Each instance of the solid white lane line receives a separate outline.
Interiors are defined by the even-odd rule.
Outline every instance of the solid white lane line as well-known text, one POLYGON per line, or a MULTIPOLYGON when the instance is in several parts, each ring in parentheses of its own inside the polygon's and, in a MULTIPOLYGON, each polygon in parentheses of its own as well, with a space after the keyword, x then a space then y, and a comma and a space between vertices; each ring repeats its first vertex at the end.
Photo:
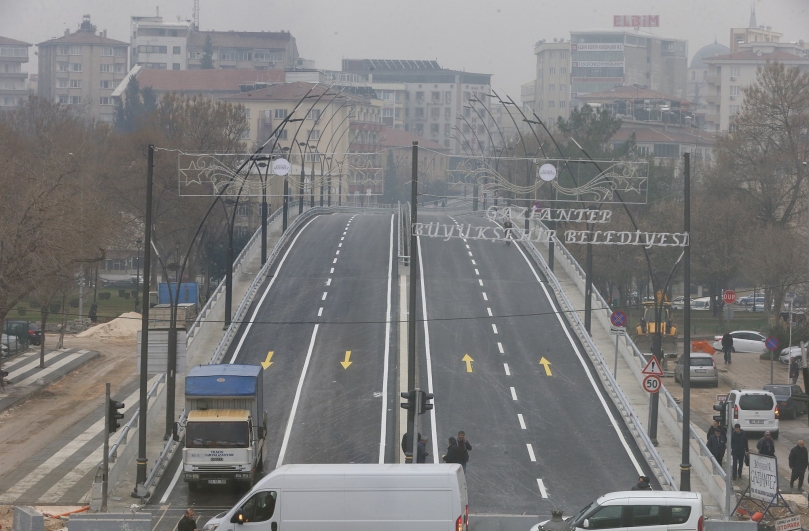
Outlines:
POLYGON ((324 292, 322 296, 322 299, 320 300, 325 300, 327 296, 327 292, 324 292))
POLYGON ((643 470, 634 455, 618 425, 618 424, 596 382, 580 351, 576 345, 569 331, 547 289, 546 284, 542 282, 534 267, 519 245, 516 247, 523 257, 546 296, 553 312, 556 316, 561 327, 581 364, 611 423, 630 460, 635 467, 638 475, 643 475, 643 470))
POLYGON ((487 307, 487 311, 489 316, 493 316, 493 314, 491 308, 487 307))
POLYGON ((331 268, 330 270, 330 274, 333 274, 334 272, 334 268, 331 268))
MULTIPOLYGON (((420 237, 417 237, 417 243, 419 263, 419 273, 421 288, 422 311, 424 327, 424 340, 428 382, 428 392, 433 394, 433 378, 431 360, 431 354, 429 337, 429 330, 424 278, 424 274, 423 257, 420 244, 420 237)), ((430 412, 430 422, 431 424, 434 462, 439 464, 439 452, 438 448, 435 407, 430 412)))
POLYGON ((501 354, 504 354, 504 350, 502 345, 499 341, 498 344, 497 342, 498 348, 501 354))
POLYGON ((164 504, 167 500, 182 473, 183 469, 182 459, 172 480, 164 494, 159 503, 164 504))
POLYGON ((543 481, 542 479, 537 479, 538 484, 541 496, 546 499, 548 498, 548 494, 543 481))
POLYGON ((318 316, 322 316, 323 308, 321 307, 318 312, 318 316))
POLYGON ((514 387, 510 387, 511 395, 512 395, 512 399, 516 401, 517 399, 516 391, 514 387))
POLYGON ((502 364, 504 365, 505 374, 508 376, 510 376, 511 375, 508 364, 506 363, 502 364))
POLYGON ((479 285, 482 286, 484 285, 482 279, 479 279, 479 285))
POLYGON ((381 424, 380 437, 379 464, 384 464, 387 430, 388 378, 391 334, 392 304, 394 240, 394 220, 395 216, 391 214, 390 241, 386 311, 385 338, 384 356, 383 360, 381 424))
POLYGON ((526 444, 529 455, 529 457, 532 462, 536 462, 536 458, 531 444, 529 443, 526 444))
POLYGON ((288 255, 294 246, 298 238, 304 231, 318 216, 312 219, 304 225, 292 241, 289 247, 286 251, 277 268, 276 271, 255 308, 245 329, 235 349, 232 357, 229 363, 233 365, 244 341, 248 335, 253 323, 256 321, 256 317, 264 301, 275 281, 279 277, 278 273, 283 265, 288 255))
POLYGON ((330 286, 332 278, 328 278, 326 284, 326 286, 330 286))
POLYGON ((518 420, 522 430, 528 429, 526 427, 526 425, 522 414, 518 414, 518 420))
POLYGON ((492 327, 493 331, 494 334, 498 334, 498 331, 495 323, 492 323, 492 327))
POLYGON ((487 294, 484 292, 482 292, 482 293, 484 300, 488 301, 487 294))
POLYGON ((305 361, 298 384, 292 407, 285 431, 281 448, 279 454, 278 460, 275 468, 282 466, 291 431, 292 426, 294 422, 297 409, 299 403, 303 385, 311 358, 317 334, 319 328, 319 324, 315 324, 310 343, 305 361))

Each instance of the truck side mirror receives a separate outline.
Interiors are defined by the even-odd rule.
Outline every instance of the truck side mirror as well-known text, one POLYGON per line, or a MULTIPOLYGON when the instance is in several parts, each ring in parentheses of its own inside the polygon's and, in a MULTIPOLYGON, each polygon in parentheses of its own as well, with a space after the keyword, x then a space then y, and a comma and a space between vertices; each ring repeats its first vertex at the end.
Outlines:
POLYGON ((241 510, 238 510, 232 517, 230 521, 232 523, 243 524, 244 522, 244 518, 243 514, 241 510))
POLYGON ((277 531, 277 524, 276 522, 272 522, 271 525, 271 531, 277 531))
POLYGON ((585 519, 582 523, 582 527, 585 529, 589 529, 590 526, 589 519, 585 519))

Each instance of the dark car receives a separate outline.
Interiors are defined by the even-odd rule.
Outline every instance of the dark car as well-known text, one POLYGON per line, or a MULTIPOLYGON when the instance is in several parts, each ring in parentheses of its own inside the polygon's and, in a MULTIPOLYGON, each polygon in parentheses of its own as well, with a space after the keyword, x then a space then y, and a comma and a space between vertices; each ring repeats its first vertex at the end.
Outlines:
POLYGON ((25 321, 8 320, 4 322, 3 329, 3 333, 15 336, 25 340, 30 344, 40 346, 42 336, 41 333, 41 328, 36 323, 25 321))
POLYGON ((808 403, 792 399, 797 396, 807 398, 809 395, 805 394, 799 385, 790 385, 768 384, 763 386, 764 390, 769 391, 775 395, 779 411, 781 412, 782 418, 795 418, 800 415, 807 414, 808 403))

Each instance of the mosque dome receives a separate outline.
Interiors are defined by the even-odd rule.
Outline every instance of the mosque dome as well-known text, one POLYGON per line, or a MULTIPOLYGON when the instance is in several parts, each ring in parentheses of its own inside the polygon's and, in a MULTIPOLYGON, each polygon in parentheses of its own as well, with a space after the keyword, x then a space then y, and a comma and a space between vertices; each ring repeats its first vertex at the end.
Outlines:
POLYGON ((693 57, 691 63, 690 68, 694 69, 697 68, 704 68, 703 58, 726 54, 730 54, 730 49, 727 47, 715 41, 714 43, 704 46, 697 51, 693 57))

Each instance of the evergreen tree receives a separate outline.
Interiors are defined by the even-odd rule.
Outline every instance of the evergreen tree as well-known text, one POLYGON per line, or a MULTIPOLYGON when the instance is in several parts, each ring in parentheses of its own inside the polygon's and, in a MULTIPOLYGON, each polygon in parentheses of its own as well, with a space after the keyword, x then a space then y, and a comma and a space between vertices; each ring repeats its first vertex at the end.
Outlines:
POLYGON ((124 92, 124 97, 117 101, 114 111, 114 126, 121 131, 128 132, 134 131, 137 127, 137 120, 144 110, 141 91, 136 77, 131 77, 124 92))
POLYGON ((393 203, 398 199, 397 186, 397 180, 396 169, 392 150, 388 150, 387 155, 386 167, 384 174, 383 187, 385 202, 388 203, 393 203))
POLYGON ((203 55, 201 59, 201 69, 214 69, 213 60, 213 46, 211 37, 207 34, 203 48, 203 55))

